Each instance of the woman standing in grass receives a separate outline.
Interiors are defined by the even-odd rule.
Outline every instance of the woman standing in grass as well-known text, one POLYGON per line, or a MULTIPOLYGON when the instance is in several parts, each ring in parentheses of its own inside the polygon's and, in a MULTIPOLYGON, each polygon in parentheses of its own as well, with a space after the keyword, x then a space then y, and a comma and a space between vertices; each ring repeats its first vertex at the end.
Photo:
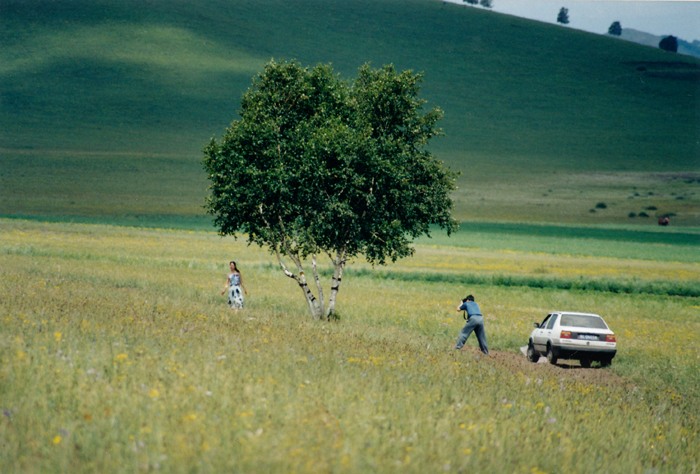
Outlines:
POLYGON ((230 272, 227 277, 226 284, 221 294, 223 295, 228 289, 228 304, 233 309, 242 309, 244 304, 244 292, 247 296, 247 291, 243 283, 242 276, 236 265, 236 261, 230 261, 229 264, 230 272))

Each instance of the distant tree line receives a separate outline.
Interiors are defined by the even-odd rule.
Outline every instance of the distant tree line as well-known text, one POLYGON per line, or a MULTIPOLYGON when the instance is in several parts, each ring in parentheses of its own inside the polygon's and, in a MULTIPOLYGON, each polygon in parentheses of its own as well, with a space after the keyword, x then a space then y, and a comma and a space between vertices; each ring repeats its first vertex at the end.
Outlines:
MULTIPOLYGON (((674 36, 670 35, 663 38, 659 43, 659 48, 663 50, 676 53, 678 49, 678 39, 674 36)), ((561 7, 558 13, 556 21, 561 24, 566 25, 570 23, 569 12, 568 8, 564 7, 561 7)), ((622 36, 622 27, 620 21, 614 21, 608 29, 608 34, 615 36, 622 36)), ((492 8, 493 4, 492 0, 463 0, 464 3, 471 5, 480 5, 485 8, 492 8)))
MULTIPOLYGON (((676 53, 678 50, 678 40, 674 35, 670 35, 661 39, 658 45, 660 49, 667 51, 676 53)), ((622 27, 619 21, 614 21, 610 26, 608 30, 608 34, 616 36, 622 36, 622 27)))

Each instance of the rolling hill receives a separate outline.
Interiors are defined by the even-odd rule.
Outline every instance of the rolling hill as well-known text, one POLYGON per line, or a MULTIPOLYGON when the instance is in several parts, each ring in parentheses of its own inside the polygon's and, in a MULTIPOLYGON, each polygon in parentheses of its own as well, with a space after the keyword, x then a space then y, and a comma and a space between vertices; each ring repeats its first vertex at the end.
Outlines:
POLYGON ((687 225, 700 225, 697 191, 700 150, 700 59, 675 55, 602 36, 430 0, 285 1, 203 0, 196 2, 78 0, 69 2, 0 0, 0 102, 0 214, 12 216, 145 216, 201 216, 206 180, 200 165, 201 149, 212 136, 220 136, 236 114, 242 92, 269 59, 298 59, 302 64, 332 63, 336 71, 349 79, 365 61, 377 66, 387 63, 424 73, 423 97, 446 112, 442 125, 445 135, 431 144, 436 155, 463 173, 456 199, 458 219, 612 222, 646 207, 673 211, 687 225), (615 209, 611 200, 618 202, 635 193, 660 199, 615 209), (612 205, 615 215, 591 212, 600 200, 612 205))

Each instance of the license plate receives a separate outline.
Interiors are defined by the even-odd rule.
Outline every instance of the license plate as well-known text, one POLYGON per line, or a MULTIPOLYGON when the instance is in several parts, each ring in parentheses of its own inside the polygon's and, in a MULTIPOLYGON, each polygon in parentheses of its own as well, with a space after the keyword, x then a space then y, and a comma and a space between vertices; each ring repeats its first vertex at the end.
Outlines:
POLYGON ((594 335, 582 334, 577 338, 585 340, 593 340, 597 341, 598 340, 598 336, 594 335))

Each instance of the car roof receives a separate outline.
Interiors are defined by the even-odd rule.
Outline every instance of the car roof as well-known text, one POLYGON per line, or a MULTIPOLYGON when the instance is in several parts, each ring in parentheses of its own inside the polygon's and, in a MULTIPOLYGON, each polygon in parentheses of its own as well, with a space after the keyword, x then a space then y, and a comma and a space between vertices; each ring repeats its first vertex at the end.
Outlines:
POLYGON ((579 315, 592 316, 599 317, 603 318, 599 315, 594 313, 587 313, 571 311, 554 311, 549 314, 564 314, 579 315))

